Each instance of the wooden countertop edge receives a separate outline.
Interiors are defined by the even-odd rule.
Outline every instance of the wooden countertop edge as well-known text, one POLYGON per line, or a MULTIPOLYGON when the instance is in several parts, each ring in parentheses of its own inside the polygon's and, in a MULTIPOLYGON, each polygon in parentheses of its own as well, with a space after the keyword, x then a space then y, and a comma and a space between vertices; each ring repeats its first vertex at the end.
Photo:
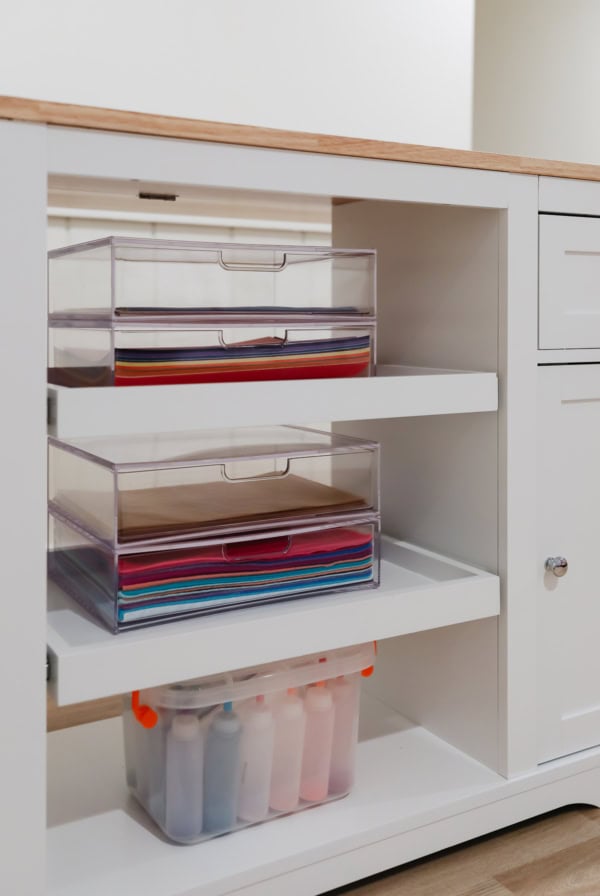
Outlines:
POLYGON ((470 151, 292 131, 166 116, 5 96, 0 96, 0 118, 62 126, 256 147, 366 158, 514 173, 600 181, 600 165, 583 164, 470 151))

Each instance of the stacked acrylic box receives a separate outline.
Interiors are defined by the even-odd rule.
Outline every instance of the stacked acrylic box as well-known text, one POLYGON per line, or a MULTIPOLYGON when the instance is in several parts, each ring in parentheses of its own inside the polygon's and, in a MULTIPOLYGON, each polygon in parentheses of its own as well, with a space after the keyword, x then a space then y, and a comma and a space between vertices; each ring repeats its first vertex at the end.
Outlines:
POLYGON ((371 673, 375 647, 367 644, 214 677, 136 692, 126 700, 124 722, 127 781, 133 794, 169 838, 177 842, 191 843, 343 796, 353 786, 359 710, 360 678, 371 673))
POLYGON ((378 444, 300 427, 264 427, 205 432, 70 439, 49 438, 50 576, 113 631, 261 603, 377 585, 379 580, 379 495, 378 444))
POLYGON ((373 374, 375 357, 375 251, 297 246, 260 246, 110 237, 49 252, 49 382, 65 386, 130 386, 363 376, 373 374))
MULTIPOLYGON (((159 419, 156 434, 49 440, 50 576, 114 633, 140 626, 270 602, 379 585, 379 445, 307 428, 283 427, 161 434, 159 419)), ((375 252, 288 246, 244 246, 112 237, 49 252, 49 382, 62 387, 133 386, 364 376, 375 372, 375 252)), ((124 715, 127 778, 130 789, 167 836, 180 843, 193 842, 345 795, 353 785, 360 675, 373 668, 373 646, 360 646, 132 694, 124 715)))

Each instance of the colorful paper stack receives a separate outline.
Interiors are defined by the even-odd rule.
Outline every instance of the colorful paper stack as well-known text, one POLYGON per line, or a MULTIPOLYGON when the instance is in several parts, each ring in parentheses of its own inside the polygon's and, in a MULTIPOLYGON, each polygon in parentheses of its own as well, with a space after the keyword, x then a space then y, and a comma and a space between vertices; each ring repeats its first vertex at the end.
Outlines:
POLYGON ((345 377, 359 376, 367 373, 371 362, 371 340, 369 335, 343 338, 301 339, 290 344, 271 337, 260 338, 227 346, 185 349, 174 347, 151 349, 115 349, 115 386, 142 385, 160 385, 178 383, 204 383, 345 377))

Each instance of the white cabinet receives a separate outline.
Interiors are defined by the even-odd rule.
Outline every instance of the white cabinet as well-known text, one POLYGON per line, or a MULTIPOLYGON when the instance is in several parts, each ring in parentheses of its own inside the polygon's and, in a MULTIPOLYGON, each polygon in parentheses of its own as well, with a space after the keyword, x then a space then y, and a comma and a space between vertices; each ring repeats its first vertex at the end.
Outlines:
POLYGON ((541 366, 538 373, 539 394, 538 409, 538 658, 538 736, 539 760, 544 761, 600 744, 600 590, 598 586, 598 563, 600 548, 600 364, 541 366), (568 561, 568 572, 560 578, 544 569, 546 558, 562 556, 568 561))
POLYGON ((541 214, 539 220, 539 349, 600 348, 600 218, 569 215, 541 214))
MULTIPOLYGON (((504 172, 490 156, 490 170, 468 170, 483 157, 355 142, 278 137, 271 149, 264 133, 189 124, 168 134, 164 118, 137 134, 135 122, 106 119, 54 110, 54 121, 79 127, 0 122, 9 157, 5 189, 18 187, 19 200, 0 207, 0 231, 5 237, 0 279, 5 284, 3 397, 10 416, 0 481, 23 526, 5 513, 5 611, 0 641, 9 687, 4 717, 19 724, 0 749, 3 803, 0 891, 31 896, 98 896, 105 893, 153 896, 311 896, 568 803, 600 801, 600 599, 595 600, 596 512, 599 503, 600 365, 542 368, 537 414, 537 363, 556 359, 538 347, 538 172, 517 161, 504 172), (264 607, 111 637, 56 593, 46 614, 43 577, 46 545, 43 469, 46 360, 44 262, 46 184, 139 210, 132 182, 176 192, 188 210, 208 192, 241 207, 262 197, 296 207, 298 196, 332 205, 334 244, 377 247, 379 260, 379 375, 357 382, 221 384, 125 389, 50 390, 50 413, 57 432, 63 436, 150 431, 160 419, 163 430, 293 422, 363 430, 382 444, 384 572, 379 592, 340 594, 327 601, 264 607), (61 704, 370 639, 381 638, 377 674, 367 681, 356 790, 348 798, 297 817, 182 850, 157 838, 131 806, 123 786, 121 732, 113 720, 49 735, 47 776, 43 754, 44 647, 49 647, 53 686, 61 704), (570 563, 566 578, 541 577, 544 559, 563 553, 570 563), (539 543, 536 557, 536 425, 539 429, 539 543), (43 830, 46 777, 48 798, 48 837, 43 830), (23 333, 27 333, 27 365, 22 364, 23 333), (570 753, 567 760, 537 762, 570 753), (48 879, 42 882, 46 848, 48 879)), ((541 216, 541 346, 600 346, 600 319, 595 310, 600 224, 592 218, 541 216)), ((542 209, 582 215, 600 207, 600 184, 561 184, 561 205, 544 179, 542 209)))

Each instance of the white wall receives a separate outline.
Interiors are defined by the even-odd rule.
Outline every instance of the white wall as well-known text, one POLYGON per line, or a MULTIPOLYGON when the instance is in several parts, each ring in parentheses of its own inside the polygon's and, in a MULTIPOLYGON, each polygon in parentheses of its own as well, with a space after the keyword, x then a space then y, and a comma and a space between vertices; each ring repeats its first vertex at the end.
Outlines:
POLYGON ((473 144, 476 149, 549 158, 600 163, 600 116, 597 111, 600 95, 600 0, 476 0, 475 75, 473 144))
POLYGON ((471 140, 474 0, 100 0, 94 3, 84 0, 4 0, 0 44, 0 94, 274 127, 468 148, 471 140))

